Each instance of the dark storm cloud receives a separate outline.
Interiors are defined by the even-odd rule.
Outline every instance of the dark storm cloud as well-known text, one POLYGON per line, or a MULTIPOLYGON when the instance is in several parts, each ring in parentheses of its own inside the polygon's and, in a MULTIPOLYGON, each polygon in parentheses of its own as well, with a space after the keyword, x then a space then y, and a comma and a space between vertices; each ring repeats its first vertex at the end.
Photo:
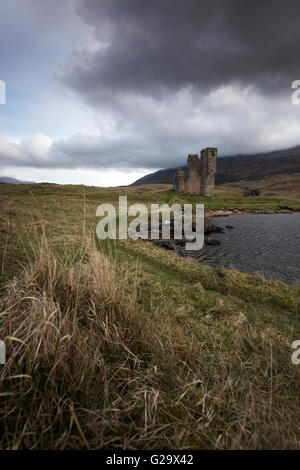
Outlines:
POLYGON ((298 48, 300 37, 299 19, 300 9, 300 1, 263 0, 255 1, 228 0, 210 1, 188 0, 153 0, 149 1, 133 0, 81 0, 78 4, 78 13, 84 21, 93 27, 98 40, 107 45, 85 59, 84 54, 74 59, 74 63, 62 71, 61 77, 69 86, 83 94, 90 102, 104 99, 104 95, 115 90, 132 91, 155 96, 190 85, 202 91, 233 82, 256 85, 266 92, 280 91, 298 75, 300 66, 298 48))
MULTIPOLYGON (((57 95, 52 111, 49 115, 49 130, 39 123, 25 139, 9 137, 15 130, 7 132, 8 138, 0 138, 0 167, 15 166, 37 168, 97 169, 102 168, 139 168, 150 169, 183 165, 188 153, 197 153, 206 146, 217 146, 221 155, 267 151, 299 144, 299 128, 300 108, 291 104, 291 82, 300 78, 300 63, 298 51, 300 40, 300 1, 276 0, 110 0, 71 0, 47 2, 36 0, 11 0, 5 4, 6 15, 0 15, 0 52, 4 74, 0 79, 18 81, 22 97, 27 98, 26 90, 38 90, 46 80, 45 94, 56 64, 58 85, 72 105, 70 112, 57 95), (80 124, 73 130, 60 134, 60 122, 72 122, 75 114, 81 115, 80 124), (95 127, 88 122, 90 114, 95 118, 95 127), (74 14, 75 4, 78 17, 74 14)), ((14 114, 24 126, 30 114, 31 112, 14 114)), ((51 112, 51 98, 43 110, 51 112)), ((36 107, 40 116, 41 101, 36 107)))

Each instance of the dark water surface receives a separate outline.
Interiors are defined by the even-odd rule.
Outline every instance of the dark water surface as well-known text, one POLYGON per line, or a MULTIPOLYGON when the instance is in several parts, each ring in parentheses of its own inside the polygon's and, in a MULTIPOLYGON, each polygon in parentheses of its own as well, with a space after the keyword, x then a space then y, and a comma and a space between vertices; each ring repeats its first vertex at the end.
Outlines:
POLYGON ((230 269, 236 269, 243 272, 250 273, 258 272, 268 279, 276 279, 291 283, 300 283, 300 213, 295 214, 270 214, 218 217, 212 218, 211 222, 226 229, 224 234, 213 233, 209 236, 220 241, 222 245, 216 246, 204 246, 202 250, 195 252, 186 252, 186 256, 191 256, 200 262, 216 267, 223 266, 230 269), (228 229, 225 225, 232 225, 234 229, 228 229))

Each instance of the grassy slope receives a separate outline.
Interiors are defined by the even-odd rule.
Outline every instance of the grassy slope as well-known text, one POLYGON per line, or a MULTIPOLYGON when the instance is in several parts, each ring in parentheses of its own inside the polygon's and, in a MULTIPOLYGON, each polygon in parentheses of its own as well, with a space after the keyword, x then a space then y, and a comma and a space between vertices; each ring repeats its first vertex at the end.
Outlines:
MULTIPOLYGON (((300 337, 300 288, 232 271, 216 270, 176 256, 140 241, 102 243, 82 254, 86 233, 94 232, 97 221, 95 215, 96 207, 103 202, 114 202, 124 190, 45 185, 15 187, 4 185, 1 189, 1 231, 3 280, 19 272, 21 260, 26 270, 2 294, 2 320, 0 324, 0 338, 15 337, 22 342, 7 338, 9 362, 2 372, 2 393, 10 393, 1 409, 4 417, 2 448, 94 448, 116 446, 129 448, 296 448, 300 441, 299 380, 296 367, 291 362, 291 343, 300 337), (51 248, 35 252, 44 230, 51 248), (95 260, 95 252, 100 250, 107 255, 95 260), (29 377, 9 379, 22 373, 29 377), (59 353, 65 357, 64 365, 59 360, 59 353)), ((257 198, 219 197, 206 201, 208 208, 278 209, 281 205, 300 209, 300 201, 276 196, 257 198)), ((147 188, 126 189, 130 202, 202 202, 200 197, 180 197, 171 190, 147 188)))
MULTIPOLYGON (((291 199, 300 199, 300 174, 295 174, 288 175, 279 175, 260 179, 253 181, 241 181, 234 183, 230 183, 216 186, 215 192, 217 197, 222 197, 229 198, 227 197, 239 198, 243 197, 247 188, 254 190, 259 188, 261 196, 266 197, 277 197, 291 199)), ((133 191, 138 192, 138 191, 142 192, 148 190, 152 191, 172 189, 172 185, 153 184, 151 185, 145 185, 138 187, 132 188, 133 191)))
POLYGON ((204 203, 207 211, 219 209, 225 210, 238 209, 247 211, 256 210, 279 210, 283 208, 290 208, 294 210, 300 210, 300 198, 282 197, 282 189, 272 196, 265 196, 253 198, 241 197, 241 188, 223 186, 218 188, 216 197, 211 199, 195 196, 180 196, 170 189, 166 190, 164 185, 147 185, 135 188, 102 188, 68 185, 64 186, 47 184, 25 185, 16 185, 0 184, 0 208, 0 239, 5 255, 2 259, 1 272, 14 273, 20 263, 25 262, 24 245, 30 244, 31 232, 38 229, 42 221, 45 225, 48 236, 52 242, 61 247, 75 243, 83 229, 83 219, 86 227, 90 227, 94 232, 97 221, 95 214, 97 206, 102 203, 117 203, 119 195, 128 194, 128 205, 136 202, 145 203, 149 208, 151 203, 204 203))

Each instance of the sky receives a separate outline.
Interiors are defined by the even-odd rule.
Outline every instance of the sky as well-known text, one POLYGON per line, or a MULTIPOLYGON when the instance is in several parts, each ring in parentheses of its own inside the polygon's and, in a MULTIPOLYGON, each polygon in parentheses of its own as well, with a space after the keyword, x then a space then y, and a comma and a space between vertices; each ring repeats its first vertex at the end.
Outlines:
POLYGON ((209 0, 50 0, 12 0, 0 3, 0 78, 6 85, 6 104, 0 104, 0 176, 10 176, 25 180, 105 186, 127 185, 144 175, 158 169, 184 165, 188 154, 199 153, 202 148, 209 146, 218 147, 219 156, 269 151, 300 145, 300 106, 292 102, 291 82, 300 79, 299 28, 300 4, 299 0, 209 0))

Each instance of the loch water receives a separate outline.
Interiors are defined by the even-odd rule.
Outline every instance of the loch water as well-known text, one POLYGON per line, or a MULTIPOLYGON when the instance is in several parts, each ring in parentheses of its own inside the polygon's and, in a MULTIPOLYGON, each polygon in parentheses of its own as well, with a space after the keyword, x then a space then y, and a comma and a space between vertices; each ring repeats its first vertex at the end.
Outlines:
POLYGON ((230 269, 235 269, 247 273, 260 273, 267 279, 275 279, 290 283, 300 283, 300 213, 290 213, 286 214, 263 214, 215 217, 210 222, 224 228, 224 233, 213 233, 209 237, 219 240, 222 244, 215 246, 204 245, 202 250, 185 252, 185 256, 192 257, 202 263, 215 267, 224 267, 230 269), (233 226, 232 230, 225 226, 233 226))

